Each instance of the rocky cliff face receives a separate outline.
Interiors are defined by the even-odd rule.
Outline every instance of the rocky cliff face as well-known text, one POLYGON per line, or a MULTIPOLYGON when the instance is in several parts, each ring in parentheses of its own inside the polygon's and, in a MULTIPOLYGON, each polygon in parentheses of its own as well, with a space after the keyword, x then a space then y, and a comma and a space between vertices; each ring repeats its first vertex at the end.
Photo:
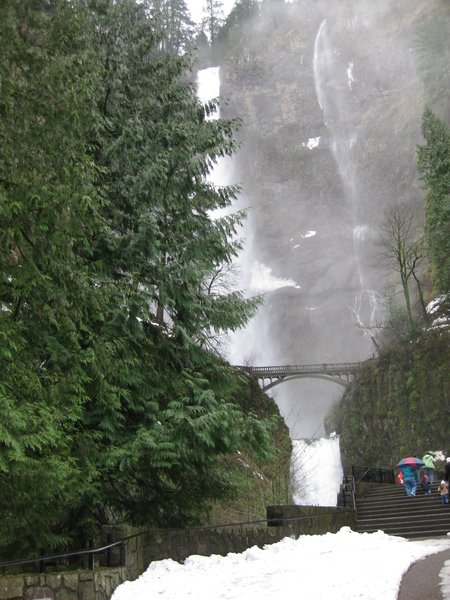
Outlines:
MULTIPOLYGON (((422 218, 424 195, 416 169, 416 144, 421 142, 420 126, 426 95, 417 67, 415 43, 418 24, 432 11, 449 11, 441 0, 398 0, 356 0, 343 3, 338 0, 303 0, 290 4, 262 4, 262 14, 254 21, 252 33, 231 47, 222 70, 222 94, 230 100, 225 115, 243 117, 242 147, 234 161, 234 180, 242 185, 241 203, 249 208, 247 261, 244 266, 249 282, 256 266, 269 268, 273 277, 292 282, 267 294, 264 306, 243 337, 250 361, 256 364, 293 364, 326 363, 364 360, 377 350, 370 337, 376 335, 375 325, 382 319, 382 299, 388 275, 379 268, 377 241, 380 223, 387 206, 403 201, 414 207, 419 225, 422 218)), ((343 389, 330 383, 299 380, 279 386, 276 397, 294 437, 323 435, 323 415, 343 389)))

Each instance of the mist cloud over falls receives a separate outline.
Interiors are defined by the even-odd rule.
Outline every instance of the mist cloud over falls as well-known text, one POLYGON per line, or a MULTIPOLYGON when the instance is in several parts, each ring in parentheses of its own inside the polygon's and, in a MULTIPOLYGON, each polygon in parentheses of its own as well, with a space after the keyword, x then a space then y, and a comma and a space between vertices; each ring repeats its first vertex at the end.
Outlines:
MULTIPOLYGON (((416 144, 421 141, 420 122, 426 97, 414 50, 417 26, 439 2, 423 3, 418 0, 394 5, 389 0, 345 2, 304 0, 288 4, 264 3, 254 21, 246 26, 246 35, 236 39, 222 67, 222 94, 230 99, 224 115, 243 117, 242 147, 234 160, 235 178, 243 187, 242 204, 249 208, 248 226, 250 243, 245 256, 247 272, 252 273, 256 264, 263 265, 274 280, 294 283, 269 289, 264 306, 246 332, 242 334, 240 362, 264 364, 289 364, 328 363, 368 359, 376 350, 370 336, 377 333, 371 328, 382 319, 382 300, 387 276, 377 266, 376 246, 379 224, 387 207, 397 202, 407 202, 418 212, 422 211, 424 195, 416 171, 416 144)), ((323 436, 323 418, 328 409, 342 394, 342 389, 327 382, 298 380, 275 387, 277 401, 290 425, 292 437, 323 436)))

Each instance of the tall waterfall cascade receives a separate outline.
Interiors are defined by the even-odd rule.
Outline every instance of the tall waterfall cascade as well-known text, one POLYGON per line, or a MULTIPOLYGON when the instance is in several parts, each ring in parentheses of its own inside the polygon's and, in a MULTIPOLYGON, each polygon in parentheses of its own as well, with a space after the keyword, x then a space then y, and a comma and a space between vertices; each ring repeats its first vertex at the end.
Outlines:
MULTIPOLYGON (((297 504, 331 506, 336 505, 337 496, 342 478, 342 471, 338 437, 332 437, 312 440, 293 440, 290 475, 293 494, 293 502, 297 504)), ((300 288, 294 280, 276 277, 268 267, 261 263, 252 256, 251 233, 247 229, 248 243, 238 259, 238 265, 241 276, 241 282, 249 293, 268 292, 287 287, 300 288)), ((264 334, 264 316, 259 313, 253 319, 246 329, 233 335, 229 352, 229 359, 235 364, 242 364, 249 351, 256 355, 253 351, 259 344, 260 339, 268 339, 264 334)), ((220 69, 216 66, 199 71, 197 77, 197 93, 200 100, 205 102, 220 95, 220 69)), ((211 175, 211 181, 217 185, 226 185, 232 183, 230 175, 232 167, 225 159, 221 159, 211 175)), ((269 346, 263 346, 257 354, 261 365, 273 362, 269 346)), ((309 231, 304 234, 307 238, 314 236, 315 232, 309 231)), ((217 113, 213 118, 220 118, 217 113)))
POLYGON ((365 242, 371 241, 372 233, 370 227, 364 222, 359 205, 361 194, 357 164, 358 143, 357 124, 350 97, 352 93, 354 61, 350 60, 345 71, 339 68, 336 59, 336 54, 328 34, 327 20, 322 20, 314 43, 313 70, 317 100, 323 114, 324 124, 329 133, 330 147, 343 185, 344 197, 349 206, 353 229, 353 253, 355 265, 355 293, 352 308, 355 323, 364 331, 371 332, 379 322, 377 291, 367 288, 367 274, 362 263, 365 242))

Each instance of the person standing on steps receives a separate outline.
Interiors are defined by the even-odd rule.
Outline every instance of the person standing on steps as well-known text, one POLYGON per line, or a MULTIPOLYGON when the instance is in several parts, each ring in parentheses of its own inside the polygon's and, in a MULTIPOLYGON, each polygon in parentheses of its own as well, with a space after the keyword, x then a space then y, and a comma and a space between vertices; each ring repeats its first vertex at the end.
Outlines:
POLYGON ((450 487, 450 457, 447 457, 446 461, 445 470, 444 479, 449 485, 449 489, 450 487))
POLYGON ((449 486, 447 482, 443 480, 442 480, 439 486, 438 485, 438 490, 441 496, 441 503, 444 504, 449 504, 449 486))
POLYGON ((431 485, 434 483, 435 475, 435 462, 436 460, 434 454, 429 449, 423 457, 422 461, 425 465, 423 469, 424 474, 427 478, 427 480, 431 485))
POLYGON ((425 495, 431 495, 432 491, 432 485, 430 481, 428 480, 427 475, 424 474, 422 478, 422 488, 425 495))
POLYGON ((420 479, 419 475, 419 471, 417 467, 413 465, 402 465, 403 478, 403 482, 407 496, 415 496, 416 494, 417 485, 420 479))

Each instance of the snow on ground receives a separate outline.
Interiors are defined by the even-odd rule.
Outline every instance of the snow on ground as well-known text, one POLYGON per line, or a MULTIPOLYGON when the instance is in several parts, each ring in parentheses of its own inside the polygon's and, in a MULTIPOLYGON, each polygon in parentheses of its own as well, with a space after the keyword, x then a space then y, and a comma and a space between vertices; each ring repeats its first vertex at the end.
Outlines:
MULTIPOLYGON (((287 538, 261 549, 255 546, 239 554, 231 553, 224 557, 217 555, 208 557, 190 556, 181 564, 170 559, 153 562, 142 576, 133 582, 126 582, 117 588, 111 600, 141 600, 153 598, 164 600, 292 600, 301 597, 310 600, 362 599, 369 600, 396 600, 402 576, 413 562, 428 555, 450 547, 450 540, 442 539, 419 541, 409 541, 400 537, 389 536, 380 531, 372 534, 354 532, 345 526, 337 533, 333 534, 301 536, 297 539, 287 538)), ((442 591, 450 584, 448 574, 442 581, 442 591)))
POLYGON ((440 573, 440 586, 442 595, 444 600, 450 599, 450 560, 447 560, 444 565, 440 573))

